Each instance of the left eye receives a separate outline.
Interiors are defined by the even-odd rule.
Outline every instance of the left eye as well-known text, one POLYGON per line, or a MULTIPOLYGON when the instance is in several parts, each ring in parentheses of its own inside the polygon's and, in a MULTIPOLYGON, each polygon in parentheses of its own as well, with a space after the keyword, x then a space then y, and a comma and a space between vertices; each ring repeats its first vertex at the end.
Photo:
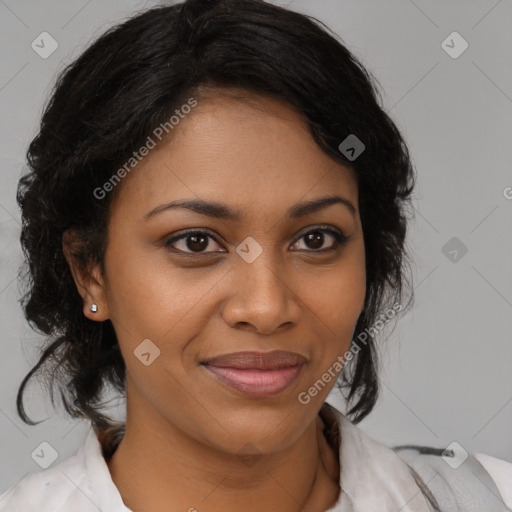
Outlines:
POLYGON ((302 235, 293 245, 297 245, 303 239, 306 247, 300 247, 297 249, 302 250, 320 252, 332 250, 336 249, 340 245, 346 243, 348 237, 331 229, 323 229, 317 228, 302 235), (324 243, 329 240, 329 238, 333 241, 328 247, 323 247, 324 243))

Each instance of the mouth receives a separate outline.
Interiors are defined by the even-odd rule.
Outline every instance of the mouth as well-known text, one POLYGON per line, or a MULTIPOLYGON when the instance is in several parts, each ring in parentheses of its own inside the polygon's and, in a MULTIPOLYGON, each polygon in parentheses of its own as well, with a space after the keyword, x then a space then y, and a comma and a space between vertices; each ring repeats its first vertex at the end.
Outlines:
POLYGON ((307 362, 306 358, 297 353, 277 350, 270 352, 236 352, 215 357, 201 363, 207 371, 221 382, 237 392, 249 397, 261 398, 274 396, 286 390, 298 377, 302 368, 307 362))

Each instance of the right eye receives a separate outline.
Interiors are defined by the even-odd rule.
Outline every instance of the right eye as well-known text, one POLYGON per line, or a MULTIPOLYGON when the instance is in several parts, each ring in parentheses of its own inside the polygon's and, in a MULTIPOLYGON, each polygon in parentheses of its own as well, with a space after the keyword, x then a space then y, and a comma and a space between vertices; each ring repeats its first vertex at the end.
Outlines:
POLYGON ((211 250, 205 250, 212 244, 209 242, 213 241, 217 246, 221 247, 213 235, 208 232, 196 230, 194 231, 189 231, 178 236, 174 236, 165 242, 165 247, 168 248, 174 252, 180 252, 188 254, 207 254, 217 252, 227 252, 224 249, 219 251, 211 250))

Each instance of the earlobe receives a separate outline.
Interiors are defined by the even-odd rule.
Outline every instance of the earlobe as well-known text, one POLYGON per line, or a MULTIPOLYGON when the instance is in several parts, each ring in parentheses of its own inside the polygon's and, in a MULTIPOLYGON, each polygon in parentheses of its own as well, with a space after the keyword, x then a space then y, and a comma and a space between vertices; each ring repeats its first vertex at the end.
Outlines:
POLYGON ((84 301, 83 311, 85 316, 90 319, 96 321, 103 321, 109 319, 109 312, 105 294, 104 283, 99 267, 99 265, 95 265, 94 267, 85 273, 85 277, 81 282, 80 286, 82 291, 80 293, 84 301))
POLYGON ((95 264, 93 268, 87 273, 87 294, 89 298, 87 305, 84 309, 84 314, 92 320, 99 321, 103 321, 109 319, 109 311, 105 291, 105 285, 99 264, 95 264))
POLYGON ((83 312, 86 317, 95 321, 103 321, 109 318, 108 307, 106 301, 103 280, 98 264, 86 269, 81 266, 74 258, 72 248, 76 241, 75 235, 71 231, 67 230, 63 233, 62 242, 62 249, 66 260, 68 264, 74 281, 78 291, 83 300, 83 312))
POLYGON ((109 319, 108 310, 108 306, 103 306, 103 307, 99 305, 95 302, 93 302, 88 305, 87 302, 84 302, 84 315, 88 318, 95 321, 103 321, 109 319))

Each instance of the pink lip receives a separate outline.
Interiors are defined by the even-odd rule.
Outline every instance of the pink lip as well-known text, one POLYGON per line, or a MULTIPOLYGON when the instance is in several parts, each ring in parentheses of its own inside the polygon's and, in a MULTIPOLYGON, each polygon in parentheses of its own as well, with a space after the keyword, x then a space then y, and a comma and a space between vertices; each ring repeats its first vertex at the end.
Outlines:
POLYGON ((229 368, 244 369, 275 370, 300 365, 306 363, 306 358, 298 353, 280 350, 276 350, 269 352, 264 352, 248 351, 229 353, 210 358, 202 363, 211 366, 229 368))
POLYGON ((293 366, 276 370, 260 370, 250 369, 244 370, 232 368, 220 367, 205 365, 205 368, 215 375, 220 381, 239 392, 246 395, 260 398, 273 396, 285 390, 297 378, 302 366, 293 366))
POLYGON ((265 352, 237 352, 216 357, 202 363, 207 370, 213 374, 223 383, 239 392, 248 396, 262 398, 276 395, 288 388, 297 378, 303 365, 308 361, 298 353, 283 351, 265 352))

